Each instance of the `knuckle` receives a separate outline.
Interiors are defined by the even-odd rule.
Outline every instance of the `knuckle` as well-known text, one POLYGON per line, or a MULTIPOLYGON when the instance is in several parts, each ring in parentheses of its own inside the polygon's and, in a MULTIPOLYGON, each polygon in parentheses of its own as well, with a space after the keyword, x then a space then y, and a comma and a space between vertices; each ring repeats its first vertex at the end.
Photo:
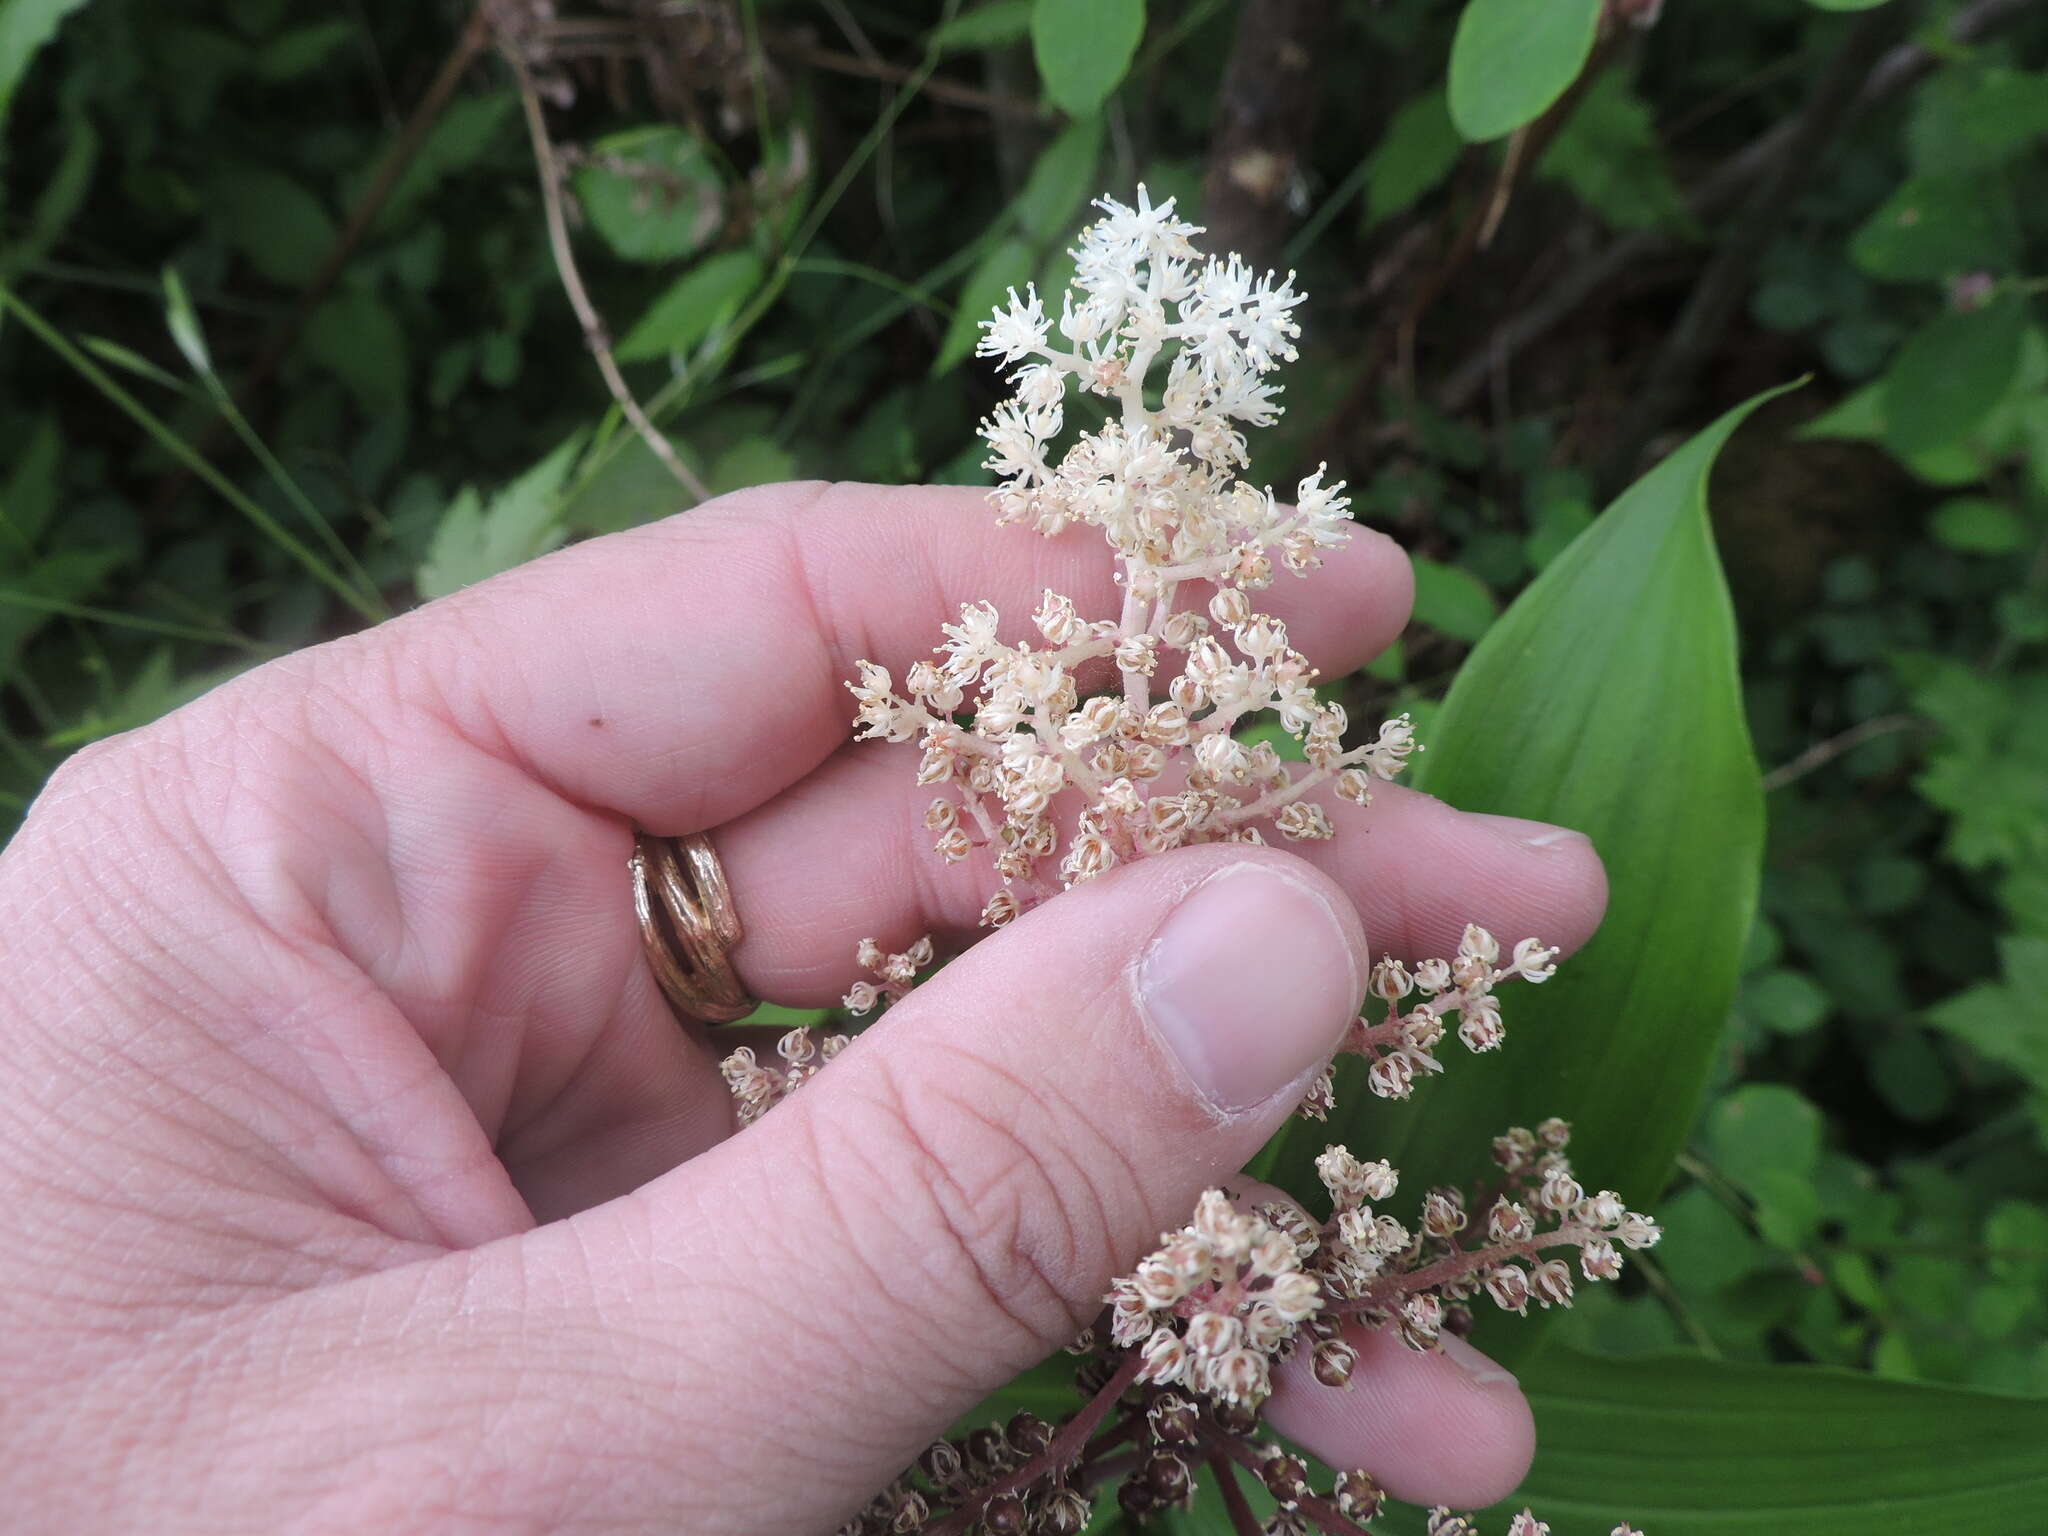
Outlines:
POLYGON ((960 1047, 922 1051, 916 1079, 907 1079, 878 1051, 872 1059, 866 1098, 875 1118, 862 1134, 868 1153, 857 1162, 869 1202, 884 1190, 892 1204, 888 1226, 921 1248, 921 1268, 947 1289, 949 1303, 967 1306, 967 1325, 978 1332, 997 1325, 1037 1351, 1067 1343, 1095 1312, 1119 1244, 1097 1165, 1122 1161, 1096 1131, 1048 1090, 960 1047))

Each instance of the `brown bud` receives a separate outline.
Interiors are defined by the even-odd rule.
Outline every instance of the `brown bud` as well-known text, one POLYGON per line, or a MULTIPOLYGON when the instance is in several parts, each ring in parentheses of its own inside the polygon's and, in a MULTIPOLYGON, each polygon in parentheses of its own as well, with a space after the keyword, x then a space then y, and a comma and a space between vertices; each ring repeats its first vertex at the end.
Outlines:
POLYGON ((1251 1433, 1259 1424, 1257 1412, 1244 1404, 1217 1401, 1212 1404, 1210 1411, 1215 1424, 1228 1435, 1241 1436, 1251 1433))
POLYGON ((918 1459, 919 1470, 935 1485, 943 1489, 954 1487, 962 1477, 964 1465, 960 1451, 953 1443, 943 1440, 933 1443, 918 1459))
POLYGON ((1127 1478, 1118 1488, 1117 1500, 1120 1509, 1125 1516, 1135 1520, 1142 1519, 1154 1513, 1158 1507, 1157 1502, 1147 1486, 1138 1478, 1127 1478))
POLYGON ((1092 1516, 1091 1502, 1086 1496, 1072 1489, 1065 1489, 1054 1494, 1039 1515, 1038 1536, 1080 1536, 1087 1527, 1092 1516))
POLYGON ((1341 1473, 1336 1480, 1334 1492, 1340 1511, 1346 1515, 1362 1521, 1371 1519, 1377 1515, 1385 1498, 1384 1492, 1370 1475, 1362 1470, 1352 1470, 1341 1473))
POLYGON ((1052 1442, 1054 1431, 1045 1421, 1029 1411, 1023 1411, 1014 1416, 1007 1425, 1006 1436, 1009 1445, 1021 1456, 1027 1458, 1045 1449, 1052 1442))
POLYGON ((968 1461, 979 1467, 998 1472, 1008 1470, 1014 1460, 1001 1433, 994 1428, 984 1427, 970 1431, 964 1442, 968 1461))
POLYGON ((1185 1446, 1195 1442, 1199 1433, 1199 1414, 1193 1404, 1178 1395, 1167 1394, 1155 1401, 1149 1411, 1150 1428, 1154 1437, 1160 1444, 1168 1446, 1185 1446))
POLYGON ((1313 1372, 1317 1381, 1325 1387, 1340 1388, 1348 1384, 1357 1361, 1356 1351, 1342 1341, 1331 1341, 1318 1344, 1313 1355, 1313 1372))
POLYGON ((1278 1452, 1268 1459, 1260 1469, 1260 1476, 1268 1491, 1283 1508, 1293 1508, 1312 1491, 1307 1479, 1305 1465, 1298 1459, 1278 1452))
POLYGON ((1141 1474, 1155 1498, 1162 1504, 1176 1503, 1192 1490, 1192 1477, 1186 1463, 1170 1453, 1152 1456, 1144 1463, 1141 1474))
POLYGON ((1443 1330, 1462 1338, 1469 1338, 1474 1325, 1473 1315, 1469 1306, 1459 1302, 1446 1305, 1443 1317, 1443 1330))
POLYGON ((1027 1536, 1030 1524, 1024 1503, 1015 1493, 1005 1493, 989 1500, 982 1513, 982 1529, 990 1536, 1027 1536))

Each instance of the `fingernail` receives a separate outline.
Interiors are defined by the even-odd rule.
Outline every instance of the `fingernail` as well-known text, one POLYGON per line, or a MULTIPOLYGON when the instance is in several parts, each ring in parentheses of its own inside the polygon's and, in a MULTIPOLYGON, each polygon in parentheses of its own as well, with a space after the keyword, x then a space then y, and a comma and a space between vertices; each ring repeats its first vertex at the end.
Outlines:
POLYGON ((1138 1003, 1202 1096, 1220 1110, 1234 1113, 1262 1104, 1315 1068, 1334 1051, 1361 1001, 1363 981, 1348 929, 1322 895, 1304 882, 1265 866, 1247 864, 1223 871, 1200 884, 1174 908, 1141 961, 1135 978, 1138 1003))
POLYGON ((1458 1335, 1446 1332, 1439 1337, 1442 1353, 1470 1379, 1481 1386, 1518 1386, 1518 1379, 1510 1372, 1458 1335))
POLYGON ((1500 837, 1527 849, 1547 849, 1590 842, 1583 834, 1571 829, 1540 821, 1481 813, 1468 813, 1470 820, 1483 825, 1500 837))

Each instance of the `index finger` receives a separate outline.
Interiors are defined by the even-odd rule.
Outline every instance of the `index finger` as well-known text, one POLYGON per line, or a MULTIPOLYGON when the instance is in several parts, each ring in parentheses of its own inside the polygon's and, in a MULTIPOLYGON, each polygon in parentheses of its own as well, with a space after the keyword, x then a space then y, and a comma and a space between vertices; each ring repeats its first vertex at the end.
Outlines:
MULTIPOLYGON (((861 658, 896 669, 928 654, 963 602, 993 601, 1010 631, 1023 627, 1047 587, 1073 598, 1085 611, 1114 612, 1113 559, 1098 530, 1078 526, 1052 539, 997 525, 980 489, 807 483, 774 485, 732 495, 662 522, 580 544, 457 594, 333 648, 345 669, 368 664, 408 703, 525 770, 568 800, 614 812, 666 836, 701 830, 749 810, 812 770, 849 736, 854 707, 844 684, 861 658)), ((1328 673, 1355 668, 1389 643, 1405 623, 1413 584, 1405 556, 1386 538, 1363 528, 1305 582, 1284 576, 1261 605, 1288 622, 1294 644, 1328 673)))

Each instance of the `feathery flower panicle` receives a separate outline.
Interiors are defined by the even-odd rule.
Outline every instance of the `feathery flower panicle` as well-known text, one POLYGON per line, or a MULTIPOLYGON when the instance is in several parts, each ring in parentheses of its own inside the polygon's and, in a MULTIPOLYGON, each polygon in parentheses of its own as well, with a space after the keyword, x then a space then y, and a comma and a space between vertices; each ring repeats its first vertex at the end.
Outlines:
MULTIPOLYGON (((1134 206, 1105 198, 1073 251, 1075 282, 1055 303, 1026 287, 985 320, 978 353, 1005 368, 1012 392, 982 423, 996 519, 1049 535, 1090 527, 1110 546, 1121 604, 1101 615, 1050 589, 1027 616, 968 602, 931 655, 896 676, 865 660, 852 683, 857 737, 918 745, 917 783, 932 793, 923 819, 938 858, 991 867, 983 925, 998 928, 1048 896, 1135 860, 1204 842, 1316 842, 1338 835, 1421 747, 1405 714, 1350 745, 1347 711, 1317 691, 1318 674, 1257 599, 1283 575, 1306 576, 1353 531, 1343 485, 1321 469, 1297 484, 1291 506, 1249 479, 1246 433, 1281 414, 1275 371, 1295 357, 1301 296, 1287 278, 1198 252, 1198 229, 1140 187, 1134 206), (1075 391, 1101 401, 1100 425, 1069 433, 1068 400, 1075 391), (1246 731, 1270 718, 1299 745, 1298 765, 1246 731), (1091 695, 1081 679, 1115 679, 1091 695)), ((1397 1217, 1398 1170, 1331 1145, 1315 1164, 1331 1206, 1322 1221, 1287 1202, 1243 1207, 1217 1189, 1109 1290, 1100 1316, 1073 1346, 1083 1402, 1056 1427, 1029 1414, 937 1444, 843 1529, 847 1535, 1082 1532, 1103 1486, 1133 1522, 1192 1499, 1197 1471, 1257 1480, 1278 1506, 1268 1532, 1358 1532, 1385 1498, 1368 1470, 1349 1470, 1318 1491, 1302 1462, 1257 1435, 1260 1410, 1290 1359, 1327 1389, 1350 1382, 1359 1330, 1386 1330, 1421 1352, 1468 1328, 1480 1297, 1507 1311, 1571 1305, 1576 1285, 1616 1279, 1626 1251, 1655 1244, 1660 1229, 1609 1191, 1586 1192, 1566 1157, 1570 1127, 1551 1119, 1494 1139, 1492 1178, 1473 1192, 1431 1188, 1397 1217)), ((1502 1047, 1499 985, 1550 977, 1558 952, 1532 937, 1507 945, 1473 924, 1450 956, 1372 968, 1376 1017, 1359 1017, 1344 1040, 1377 1096, 1402 1099, 1441 1069, 1446 1034, 1475 1054, 1502 1047)), ((724 1065, 745 1122, 801 1086, 826 1053, 797 1031, 776 1069, 739 1050, 724 1065)), ((866 940, 847 1007, 857 1014, 900 998, 934 959, 929 939, 895 955, 866 940)), ((1429 1514, 1431 1536, 1476 1536, 1471 1518, 1441 1508, 1429 1514)), ((1334 1106, 1335 1076, 1326 1070, 1299 1107, 1319 1120, 1334 1106)), ((1546 1536, 1550 1527, 1523 1510, 1507 1536, 1546 1536)))

